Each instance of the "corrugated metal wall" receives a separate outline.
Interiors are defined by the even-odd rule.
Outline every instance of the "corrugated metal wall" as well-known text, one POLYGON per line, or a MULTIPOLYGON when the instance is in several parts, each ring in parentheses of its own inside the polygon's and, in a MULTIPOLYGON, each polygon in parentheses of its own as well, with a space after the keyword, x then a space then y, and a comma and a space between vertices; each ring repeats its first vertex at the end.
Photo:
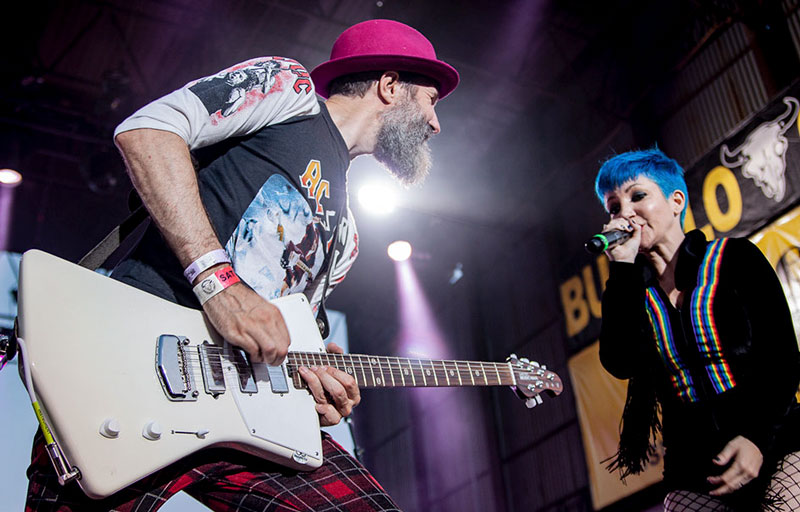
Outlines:
POLYGON ((657 116, 662 120, 659 139, 664 150, 683 164, 688 166, 754 112, 762 108, 768 101, 766 89, 759 70, 753 50, 750 46, 746 27, 740 23, 735 23, 726 29, 668 82, 654 94, 653 105, 657 106, 657 116))
POLYGON ((787 16, 787 21, 796 52, 800 55, 800 10, 797 8, 800 7, 800 1, 796 0, 784 0, 783 5, 784 12, 787 16))

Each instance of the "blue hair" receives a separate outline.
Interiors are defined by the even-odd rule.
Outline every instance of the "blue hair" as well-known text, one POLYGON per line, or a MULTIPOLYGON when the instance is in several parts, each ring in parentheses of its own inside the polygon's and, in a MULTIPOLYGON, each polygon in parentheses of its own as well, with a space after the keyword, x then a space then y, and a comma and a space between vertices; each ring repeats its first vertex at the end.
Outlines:
POLYGON ((667 199, 676 190, 680 190, 686 199, 686 205, 681 213, 681 227, 683 225, 688 203, 688 193, 683 170, 676 160, 670 158, 659 149, 655 147, 651 149, 632 151, 613 156, 603 163, 598 172, 595 182, 595 193, 605 208, 604 199, 606 194, 626 183, 635 179, 640 176, 645 176, 657 184, 667 199))

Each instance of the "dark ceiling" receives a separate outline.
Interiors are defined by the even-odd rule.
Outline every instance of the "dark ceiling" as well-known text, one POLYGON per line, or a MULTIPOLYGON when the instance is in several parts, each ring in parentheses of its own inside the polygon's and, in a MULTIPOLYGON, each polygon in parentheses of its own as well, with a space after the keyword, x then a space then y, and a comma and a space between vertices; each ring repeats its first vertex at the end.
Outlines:
MULTIPOLYGON (((7 18, 16 28, 6 31, 0 71, 0 159, 24 173, 25 183, 15 191, 12 233, 6 247, 17 252, 36 246, 69 258, 78 258, 125 215, 129 184, 110 140, 114 126, 141 105, 192 80, 256 55, 292 56, 310 68, 327 59, 330 46, 342 29, 368 18, 391 18, 413 25, 434 42, 438 55, 461 71, 461 86, 437 108, 444 130, 433 142, 434 172, 422 187, 404 193, 400 212, 378 220, 356 210, 362 234, 362 253, 347 292, 334 305, 346 309, 355 299, 355 290, 385 288, 391 281, 374 281, 374 275, 392 274, 384 252, 385 242, 402 237, 414 239, 425 282, 433 288, 446 281, 451 268, 481 242, 474 230, 503 231, 511 239, 548 223, 548 212, 569 202, 576 187, 587 188, 598 155, 612 151, 612 138, 637 117, 650 90, 681 66, 682 60, 739 12, 738 2, 683 0, 671 2, 550 0, 487 1, 371 0, 108 0, 68 0, 55 2, 16 2, 7 18)), ((368 181, 389 181, 371 159, 356 159, 351 174, 351 190, 368 181)), ((650 144, 646 130, 637 143, 650 144)))

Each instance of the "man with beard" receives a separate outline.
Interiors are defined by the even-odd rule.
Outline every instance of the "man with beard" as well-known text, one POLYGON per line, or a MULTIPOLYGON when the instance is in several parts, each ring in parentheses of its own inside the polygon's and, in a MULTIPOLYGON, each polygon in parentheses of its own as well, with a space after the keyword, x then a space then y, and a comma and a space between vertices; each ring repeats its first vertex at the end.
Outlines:
MULTIPOLYGON (((297 62, 279 57, 255 58, 225 70, 223 74, 257 66, 274 70, 270 89, 250 88, 236 109, 224 115, 207 101, 219 96, 206 89, 215 83, 204 78, 203 95, 192 91, 198 80, 141 108, 118 127, 114 135, 133 183, 153 219, 139 243, 115 270, 112 277, 174 302, 203 310, 217 331, 229 342, 245 350, 252 360, 278 366, 286 357, 290 341, 283 317, 268 300, 291 293, 305 293, 324 327, 324 297, 342 279, 357 255, 357 234, 347 202, 346 180, 350 159, 372 153, 400 181, 409 185, 422 179, 431 167, 427 139, 441 130, 434 105, 456 87, 459 77, 454 68, 437 59, 431 43, 413 28, 390 20, 369 20, 345 30, 334 44, 330 59, 309 73, 297 62), (303 278, 285 283, 286 269, 281 260, 287 246, 311 247, 294 264, 302 263, 303 278), (317 101, 314 90, 328 102, 317 101)), ((214 510, 398 510, 395 503, 363 467, 325 434, 323 466, 303 474, 227 448, 207 449, 164 469, 97 503, 87 499, 75 484, 60 487, 44 452, 41 436, 37 436, 29 476, 28 510, 154 510, 182 489, 214 510)), ((339 423, 361 401, 358 386, 350 375, 334 368, 320 367, 299 370, 316 402, 322 426, 339 423)))

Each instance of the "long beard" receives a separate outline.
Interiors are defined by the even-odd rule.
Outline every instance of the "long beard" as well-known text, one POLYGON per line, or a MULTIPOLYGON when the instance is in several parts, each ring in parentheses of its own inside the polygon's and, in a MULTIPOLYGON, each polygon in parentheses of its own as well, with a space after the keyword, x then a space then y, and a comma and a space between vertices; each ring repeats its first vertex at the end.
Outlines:
POLYGON ((376 145, 373 156, 386 167, 392 176, 405 185, 411 185, 419 183, 428 175, 431 165, 430 149, 427 143, 428 138, 432 135, 432 131, 423 114, 412 100, 406 99, 382 115, 382 125, 377 135, 376 145))

